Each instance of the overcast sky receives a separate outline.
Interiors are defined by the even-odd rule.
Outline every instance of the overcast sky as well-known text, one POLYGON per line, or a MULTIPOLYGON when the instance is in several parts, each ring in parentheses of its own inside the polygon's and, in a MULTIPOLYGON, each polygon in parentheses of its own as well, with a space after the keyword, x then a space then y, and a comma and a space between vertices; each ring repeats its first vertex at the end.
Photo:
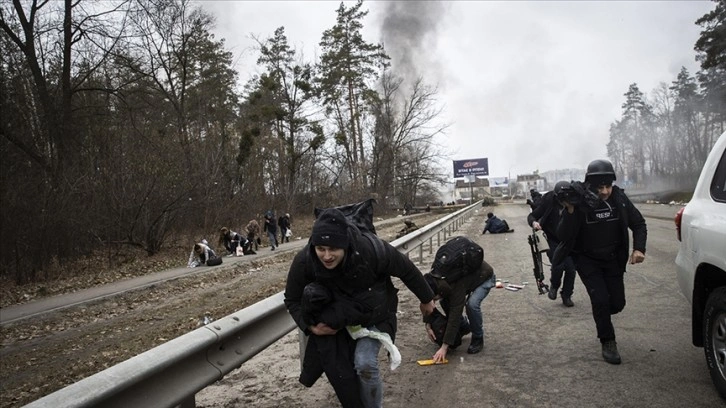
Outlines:
MULTIPOLYGON (((486 157, 489 161, 489 176, 496 177, 567 168, 584 168, 592 159, 605 158, 609 125, 620 117, 624 95, 631 83, 637 83, 642 92, 649 94, 662 82, 670 84, 684 65, 693 75, 698 69, 693 47, 701 31, 694 21, 716 7, 713 1, 537 1, 512 1, 398 2, 368 1, 362 6, 370 12, 364 21, 364 37, 369 42, 383 42, 394 66, 439 87, 439 99, 445 111, 441 121, 452 124, 440 142, 449 145, 452 155, 444 162, 452 173, 450 161, 486 157)), ((320 54, 319 44, 323 31, 335 25, 337 1, 199 1, 217 19, 216 36, 224 39, 233 53, 242 84, 257 72, 253 36, 269 38, 277 27, 284 26, 289 42, 311 60, 320 54)))

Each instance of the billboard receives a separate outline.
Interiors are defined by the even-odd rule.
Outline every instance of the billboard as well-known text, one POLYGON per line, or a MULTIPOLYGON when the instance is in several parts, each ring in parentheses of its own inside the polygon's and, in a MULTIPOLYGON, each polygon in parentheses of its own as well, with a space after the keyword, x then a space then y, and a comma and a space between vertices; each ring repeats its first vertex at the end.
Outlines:
POLYGON ((457 160, 453 161, 454 174, 454 178, 458 178, 468 176, 470 175, 475 176, 488 176, 488 158, 477 158, 479 159, 457 160))

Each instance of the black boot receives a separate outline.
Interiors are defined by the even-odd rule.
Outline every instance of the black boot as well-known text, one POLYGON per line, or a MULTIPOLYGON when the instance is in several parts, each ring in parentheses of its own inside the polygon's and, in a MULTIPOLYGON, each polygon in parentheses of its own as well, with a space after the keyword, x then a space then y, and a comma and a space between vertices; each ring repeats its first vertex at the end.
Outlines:
POLYGON ((467 350, 468 355, 469 354, 475 354, 479 352, 483 349, 483 337, 472 337, 471 342, 467 350))
POLYGON ((557 298, 557 290, 559 289, 553 286, 550 286, 548 293, 548 297, 549 299, 554 300, 557 298))
POLYGON ((602 343, 602 355, 605 361, 611 364, 621 364, 621 358, 617 349, 617 344, 615 340, 609 340, 602 343))
POLYGON ((562 298, 562 302, 564 306, 569 307, 573 307, 574 305, 573 301, 572 301, 570 296, 564 296, 563 294, 562 298))

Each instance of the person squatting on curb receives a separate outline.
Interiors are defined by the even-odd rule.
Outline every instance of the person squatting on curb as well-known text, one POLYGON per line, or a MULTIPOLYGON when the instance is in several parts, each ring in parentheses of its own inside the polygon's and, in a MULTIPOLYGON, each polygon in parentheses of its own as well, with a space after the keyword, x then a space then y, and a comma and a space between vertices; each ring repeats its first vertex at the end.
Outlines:
POLYGON ((547 242, 549 248, 546 253, 552 264, 551 269, 550 287, 548 293, 548 298, 552 300, 556 300, 558 288, 562 287, 561 296, 563 304, 568 307, 575 306, 571 298, 573 294, 576 275, 576 268, 571 256, 566 256, 563 262, 556 264, 552 263, 553 253, 560 241, 556 234, 556 230, 564 210, 564 206, 559 199, 558 192, 561 196, 562 187, 569 186, 570 183, 566 181, 561 181, 555 184, 554 190, 546 193, 542 196, 538 203, 528 215, 527 220, 528 224, 536 231, 540 230, 544 231, 547 242))
POLYGON ((634 264, 643 262, 645 258, 647 232, 646 221, 621 188, 612 183, 617 179, 612 164, 606 160, 594 160, 588 166, 584 182, 600 198, 591 205, 564 203, 566 207, 556 233, 562 242, 555 251, 553 264, 559 264, 570 250, 579 275, 589 294, 598 337, 601 343, 603 360, 611 364, 621 364, 621 358, 617 348, 616 338, 611 316, 623 310, 626 304, 624 284, 624 275, 627 262, 634 264), (633 232, 633 251, 629 254, 629 229, 633 232))
POLYGON ((326 360, 324 350, 319 353, 323 369, 337 396, 344 407, 362 406, 369 408, 382 407, 383 385, 380 377, 378 356, 382 341, 368 335, 353 341, 347 330, 336 330, 321 322, 311 326, 303 318, 303 292, 308 284, 317 282, 329 289, 334 297, 367 298, 365 304, 374 308, 359 321, 346 321, 347 324, 358 324, 367 330, 387 333, 394 342, 397 324, 398 291, 393 285, 392 276, 399 277, 421 302, 420 309, 425 316, 434 311, 433 293, 420 272, 412 261, 389 244, 381 240, 376 244, 371 240, 379 238, 361 232, 357 227, 348 221, 340 210, 333 208, 321 211, 313 226, 309 242, 295 257, 289 269, 284 297, 284 302, 293 319, 313 343, 318 344, 321 338, 333 336, 337 351, 350 347, 352 351, 352 370, 344 354, 336 360, 326 360))
POLYGON ((237 247, 242 245, 245 243, 246 239, 239 234, 233 231, 226 227, 222 227, 220 230, 219 245, 223 245, 226 250, 228 255, 235 255, 237 247))
POLYGON ((260 232, 260 228, 259 224, 256 219, 251 219, 246 226, 247 235, 247 239, 251 244, 254 248, 254 250, 258 250, 261 243, 260 232))
POLYGON ((190 254, 187 266, 190 268, 205 265, 208 260, 212 258, 216 257, 216 253, 208 246, 208 242, 204 239, 200 242, 195 244, 190 254))

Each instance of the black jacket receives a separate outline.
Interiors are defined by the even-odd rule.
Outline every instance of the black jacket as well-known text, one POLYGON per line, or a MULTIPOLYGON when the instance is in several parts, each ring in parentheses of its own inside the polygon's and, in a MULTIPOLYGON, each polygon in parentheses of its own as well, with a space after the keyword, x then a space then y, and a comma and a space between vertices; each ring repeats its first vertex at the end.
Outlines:
MULTIPOLYGON (((628 260, 630 249, 628 228, 633 231, 633 249, 645 253, 647 236, 647 227, 643 216, 626 195, 624 191, 617 186, 613 186, 613 191, 607 202, 618 210, 619 220, 619 245, 616 251, 616 261, 624 271, 628 260)), ((592 212, 593 210, 586 211, 576 208, 572 214, 563 211, 561 220, 557 229, 557 236, 561 238, 563 247, 572 250, 574 255, 583 254, 583 241, 581 235, 588 212, 592 212)), ((560 251, 559 246, 552 263, 557 265, 567 254, 567 250, 560 251)))
POLYGON ((263 227, 263 231, 271 233, 275 235, 277 234, 277 225, 274 219, 275 218, 265 218, 265 221, 263 227))
POLYGON ((484 260, 481 266, 475 273, 470 273, 453 282, 449 283, 441 281, 438 285, 450 285, 450 292, 445 299, 447 307, 444 311, 448 320, 443 342, 447 344, 454 345, 461 321, 461 317, 465 307, 468 295, 493 276, 493 268, 484 260))
POLYGON ((554 192, 550 191, 543 195, 538 205, 528 214, 527 219, 528 223, 531 227, 534 221, 539 222, 548 240, 554 241, 556 245, 559 241, 556 232, 560 218, 560 211, 563 207, 559 203, 556 198, 554 192))
POLYGON ((282 230, 286 230, 290 228, 290 222, 289 218, 283 215, 284 216, 279 217, 278 221, 278 225, 282 230))
POLYGON ((351 245, 346 251, 346 257, 340 267, 333 271, 333 277, 322 265, 315 254, 314 248, 308 243, 295 257, 289 269, 284 297, 284 302, 291 316, 302 330, 309 334, 308 326, 302 318, 301 302, 305 285, 317 281, 334 291, 337 296, 341 295, 355 298, 374 308, 367 321, 354 322, 366 327, 375 325, 378 329, 387 333, 394 339, 396 331, 396 314, 398 302, 397 289, 392 283, 391 276, 398 277, 417 296, 421 303, 429 303, 434 295, 420 272, 410 259, 383 240, 380 251, 375 249, 370 239, 362 234, 357 228, 350 226, 349 231, 351 245))

